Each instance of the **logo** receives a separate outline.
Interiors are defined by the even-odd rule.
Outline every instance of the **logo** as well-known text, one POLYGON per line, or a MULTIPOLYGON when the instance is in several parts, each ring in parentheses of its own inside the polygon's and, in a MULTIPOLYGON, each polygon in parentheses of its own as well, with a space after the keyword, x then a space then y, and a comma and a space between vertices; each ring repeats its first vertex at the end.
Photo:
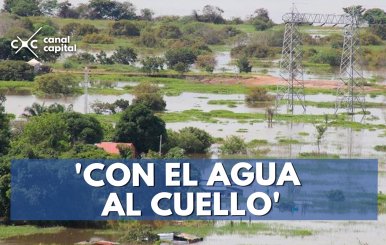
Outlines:
POLYGON ((18 50, 14 53, 16 54, 18 53, 24 48, 28 49, 37 59, 38 57, 38 55, 32 50, 38 48, 36 44, 38 40, 34 39, 33 39, 38 33, 42 28, 41 26, 28 40, 25 41, 23 40, 18 36, 17 37, 18 40, 16 40, 16 39, 11 42, 11 46, 13 49, 17 49, 18 50), (21 46, 18 45, 19 41, 21 44, 21 46))
MULTIPOLYGON (((62 52, 76 52, 77 48, 76 44, 70 46, 71 42, 71 38, 72 37, 68 36, 66 37, 47 37, 43 38, 43 42, 45 45, 42 50, 47 53, 50 53, 59 54, 62 52)), ((17 54, 24 48, 28 49, 37 59, 38 55, 32 50, 36 50, 38 48, 37 44, 38 40, 33 38, 39 33, 39 31, 43 28, 39 28, 28 40, 22 40, 18 35, 17 38, 11 42, 11 47, 18 50, 14 53, 17 54)))

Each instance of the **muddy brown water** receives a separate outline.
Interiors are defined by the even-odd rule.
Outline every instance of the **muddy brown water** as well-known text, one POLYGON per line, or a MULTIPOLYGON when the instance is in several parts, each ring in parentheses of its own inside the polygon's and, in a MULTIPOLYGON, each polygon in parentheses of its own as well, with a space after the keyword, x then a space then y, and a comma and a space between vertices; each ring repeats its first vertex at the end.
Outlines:
MULTIPOLYGON (((318 245, 335 244, 339 245, 346 244, 352 245, 357 244, 382 245, 386 244, 386 234, 384 230, 386 226, 386 215, 380 215, 377 221, 273 221, 264 223, 271 227, 269 231, 265 232, 256 231, 256 234, 227 234, 219 235, 213 234, 205 237, 203 242, 197 243, 199 245, 213 245, 217 244, 230 245, 260 244, 279 245, 285 244, 292 245, 299 245, 314 244, 318 245), (287 234, 282 230, 307 230, 312 232, 312 235, 306 236, 295 236, 287 234)), ((101 236, 95 235, 96 230, 66 229, 56 234, 45 234, 16 237, 1 241, 0 245, 33 245, 37 244, 44 245, 67 245, 93 238, 101 238, 116 241, 120 238, 116 236, 101 236)), ((220 220, 217 225, 223 225, 220 220)))

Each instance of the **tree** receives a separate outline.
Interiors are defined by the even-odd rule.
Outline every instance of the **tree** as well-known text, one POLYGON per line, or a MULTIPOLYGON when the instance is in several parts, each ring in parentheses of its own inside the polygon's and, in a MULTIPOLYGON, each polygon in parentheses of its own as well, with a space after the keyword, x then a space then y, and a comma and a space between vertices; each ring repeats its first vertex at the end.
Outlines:
POLYGON ((343 8, 343 11, 348 14, 354 16, 359 16, 361 18, 363 13, 365 10, 366 9, 362 7, 364 6, 358 5, 355 5, 351 6, 343 8))
POLYGON ((161 26, 158 31, 158 35, 160 38, 171 39, 177 39, 181 37, 182 33, 179 27, 175 25, 167 24, 166 26, 165 24, 161 26))
POLYGON ((363 16, 363 17, 370 25, 371 23, 370 28, 371 32, 378 36, 384 40, 386 40, 386 13, 384 10, 377 8, 373 8, 375 9, 370 9, 365 12, 363 16))
POLYGON ((220 8, 215 6, 209 5, 205 5, 202 11, 202 16, 198 15, 197 12, 195 12, 193 13, 193 17, 197 19, 196 20, 204 22, 209 22, 217 24, 222 24, 226 22, 222 16, 222 14, 225 12, 220 8))
POLYGON ((270 28, 275 25, 274 24, 272 20, 270 19, 269 15, 268 10, 267 10, 263 8, 258 8, 260 9, 255 10, 254 15, 251 16, 249 20, 250 23, 256 27, 254 28, 258 31, 262 31, 270 28))
POLYGON ((159 46, 161 46, 161 43, 159 39, 156 35, 153 30, 148 29, 143 31, 142 31, 140 35, 139 43, 146 47, 153 48, 159 46))
POLYGON ((118 142, 129 142, 134 144, 138 152, 139 153, 148 152, 149 150, 158 151, 160 136, 162 135, 163 139, 167 140, 166 128, 165 127, 165 122, 161 119, 154 115, 152 111, 145 106, 141 104, 136 104, 130 106, 123 112, 121 117, 116 126, 116 130, 114 140, 118 142))
POLYGON ((165 61, 163 58, 159 57, 145 57, 145 58, 141 60, 142 70, 144 72, 150 75, 153 74, 157 73, 164 69, 164 65, 165 61))
POLYGON ((123 47, 119 47, 114 53, 111 58, 112 58, 114 62, 121 64, 130 64, 136 62, 137 58, 137 54, 134 49, 129 47, 125 48, 123 47))
POLYGON ((111 57, 107 57, 107 54, 103 51, 102 51, 98 54, 96 54, 97 61, 101 64, 105 65, 109 65, 114 64, 114 62, 112 58, 111 57))
POLYGON ((182 48, 178 49, 172 49, 168 50, 165 54, 165 57, 168 67, 176 70, 180 72, 185 72, 189 70, 190 65, 194 64, 197 58, 197 56, 194 51, 190 48, 182 48))
POLYGON ((40 116, 32 117, 25 126, 23 131, 19 138, 12 143, 12 148, 10 154, 14 156, 32 159, 47 158, 53 158, 57 157, 62 153, 70 149, 70 136, 67 130, 67 125, 63 118, 62 114, 58 113, 52 113, 50 114, 44 114, 40 116))
POLYGON ((58 74, 60 73, 55 74, 51 73, 53 74, 47 74, 40 76, 35 79, 35 86, 37 90, 43 93, 48 94, 53 94, 57 95, 58 94, 69 95, 73 94, 77 92, 79 87, 79 84, 77 80, 74 75, 68 74, 58 74))
POLYGON ((265 88, 257 87, 253 87, 248 93, 245 98, 245 102, 250 106, 254 106, 258 104, 259 102, 263 102, 272 101, 274 98, 274 96, 268 94, 268 92, 265 88))
POLYGON ((318 148, 318 154, 320 154, 320 144, 325 132, 326 132, 327 128, 327 126, 325 125, 316 125, 315 128, 316 126, 317 134, 317 140, 316 140, 318 148))
POLYGON ((168 147, 171 148, 178 147, 184 150, 186 154, 197 153, 206 153, 208 149, 211 145, 213 141, 211 136, 205 131, 198 128, 192 127, 186 127, 177 132, 171 132, 167 135, 170 136, 168 143, 168 147))
POLYGON ((5 113, 5 109, 3 103, 5 102, 6 98, 3 94, 0 94, 0 157, 6 154, 7 153, 10 141, 11 134, 10 129, 9 118, 7 114, 5 113))
POLYGON ((173 147, 175 148, 171 148, 164 156, 165 159, 182 159, 186 157, 184 153, 185 153, 184 149, 183 149, 179 147, 173 147))
POLYGON ((72 8, 72 4, 67 0, 58 4, 58 17, 63 18, 75 18, 75 19, 79 18, 79 14, 76 10, 75 8, 72 8))
POLYGON ((208 72, 212 73, 214 70, 217 64, 216 58, 212 55, 200 55, 197 57, 196 66, 208 72))
POLYGON ((134 88, 133 93, 135 97, 133 100, 133 104, 142 104, 154 111, 164 111, 166 107, 166 103, 163 99, 162 95, 161 95, 159 87, 156 85, 148 83, 141 83, 134 88))
POLYGON ((129 19, 136 19, 135 9, 134 5, 129 2, 121 2, 109 0, 90 0, 88 6, 89 10, 88 17, 92 19, 110 19, 114 20, 129 19))
POLYGON ((68 112, 72 111, 72 105, 68 106, 67 108, 61 104, 55 103, 49 106, 45 106, 44 104, 33 103, 32 106, 29 107, 25 107, 24 111, 22 115, 23 116, 27 118, 33 117, 36 116, 40 116, 44 114, 45 113, 59 113, 68 112))
POLYGON ((26 80, 31 81, 33 80, 35 76, 34 72, 34 68, 25 62, 23 61, 19 61, 7 60, 5 61, 0 61, 0 80, 11 81, 26 80))
POLYGON ((11 13, 21 16, 38 16, 42 14, 39 8, 39 1, 37 0, 5 0, 4 3, 4 10, 11 13))
POLYGON ((92 144, 100 142, 103 138, 103 130, 101 125, 99 121, 95 118, 89 115, 84 115, 80 113, 74 112, 68 112, 63 114, 63 119, 66 123, 67 127, 66 131, 67 131, 70 137, 70 142, 74 143, 79 142, 88 144, 92 144))
POLYGON ((39 8, 42 14, 48 16, 52 16, 56 15, 56 11, 58 10, 59 5, 57 0, 42 0, 39 5, 39 8))
POLYGON ((245 142, 241 137, 232 135, 233 136, 228 136, 224 141, 220 149, 221 149, 222 153, 231 155, 232 154, 245 154, 247 151, 246 143, 245 142))
POLYGON ((117 36, 138 36, 140 35, 140 31, 139 29, 133 22, 125 20, 123 20, 115 22, 111 25, 109 33, 112 35, 117 36))
POLYGON ((151 9, 147 8, 143 8, 145 9, 141 9, 140 12, 140 19, 148 21, 152 21, 153 19, 154 13, 151 9))
POLYGON ((238 68, 240 73, 244 72, 247 73, 251 72, 252 70, 252 65, 250 65, 248 58, 245 56, 237 60, 237 64, 236 64, 238 68))
POLYGON ((133 149, 129 146, 125 144, 118 144, 117 147, 119 151, 120 156, 125 159, 130 159, 134 157, 132 150, 133 149))
MULTIPOLYGON (((7 223, 10 215, 10 200, 11 190, 10 185, 11 187, 10 161, 4 157, 0 157, 0 217, 5 217, 5 223, 7 223)), ((1 142, 1 137, 0 140, 1 142)))

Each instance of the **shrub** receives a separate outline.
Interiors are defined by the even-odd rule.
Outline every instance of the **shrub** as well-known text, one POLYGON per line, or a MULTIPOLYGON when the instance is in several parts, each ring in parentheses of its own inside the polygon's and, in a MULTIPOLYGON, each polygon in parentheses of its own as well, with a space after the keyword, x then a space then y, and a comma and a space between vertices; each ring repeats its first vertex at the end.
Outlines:
POLYGON ((138 36, 140 35, 140 31, 139 29, 133 22, 125 20, 121 20, 121 21, 114 22, 111 26, 109 31, 110 35, 119 36, 138 36))
POLYGON ((165 61, 163 58, 157 57, 145 57, 145 58, 141 60, 142 67, 142 71, 148 74, 153 74, 159 72, 159 71, 164 69, 164 65, 165 61))
POLYGON ((259 87, 255 87, 251 89, 247 95, 246 94, 245 100, 248 105, 253 106, 260 102, 272 101, 274 98, 274 96, 268 94, 266 89, 264 88, 259 87))
POLYGON ((166 107, 166 103, 163 99, 162 95, 160 94, 159 87, 156 85, 148 83, 141 83, 134 88, 133 93, 135 97, 133 101, 134 104, 142 104, 144 105, 148 108, 154 111, 164 111, 166 107))
POLYGON ((362 45, 381 45, 382 43, 382 39, 377 35, 376 35, 369 31, 365 31, 367 32, 361 32, 360 35, 360 40, 362 45))
POLYGON ((205 131, 201 129, 193 127, 186 127, 177 132, 172 132, 168 134, 169 138, 169 147, 173 148, 174 147, 178 147, 184 150, 187 154, 196 153, 205 153, 211 145, 213 141, 212 137, 205 131))
POLYGON ((142 32, 141 33, 139 40, 139 43, 144 46, 149 48, 153 48, 159 46, 161 46, 161 43, 159 39, 154 32, 154 31, 147 30, 142 32))
POLYGON ((93 44, 110 44, 114 43, 114 39, 111 37, 107 35, 103 34, 98 34, 94 33, 92 34, 88 34, 83 37, 83 41, 86 43, 93 44))
POLYGON ((173 69, 176 68, 177 63, 178 64, 183 64, 187 66, 188 66, 192 64, 196 61, 197 57, 194 51, 190 48, 182 48, 180 49, 172 49, 168 50, 165 54, 165 58, 169 67, 173 69))
POLYGON ((250 65, 248 58, 245 56, 238 59, 236 64, 238 68, 240 73, 244 72, 247 73, 251 72, 252 70, 252 65, 250 65))
POLYGON ((35 80, 36 84, 36 88, 37 90, 46 94, 59 94, 68 95, 73 94, 78 91, 79 85, 76 79, 73 75, 69 74, 57 74, 49 73, 51 74, 46 74, 38 77, 37 76, 35 80))
POLYGON ((216 66, 217 62, 214 56, 212 55, 200 55, 197 57, 196 66, 208 72, 213 72, 216 66))
POLYGON ((171 39, 175 39, 180 38, 182 34, 180 28, 174 25, 163 25, 159 28, 158 32, 158 36, 161 38, 171 39))
POLYGON ((15 81, 20 80, 27 80, 31 81, 33 80, 35 76, 34 71, 34 67, 30 65, 23 61, 14 61, 8 60, 6 61, 1 61, 0 64, 0 80, 11 81, 11 80, 15 81))
POLYGON ((246 143, 245 142, 241 137, 232 135, 233 136, 228 136, 224 141, 221 147, 220 148, 223 154, 245 154, 247 151, 246 143))
POLYGON ((331 66, 339 66, 341 61, 341 55, 340 53, 335 51, 336 50, 325 50, 327 51, 317 53, 317 54, 311 57, 311 60, 313 63, 328 64, 331 66))
POLYGON ((137 54, 134 49, 129 47, 125 48, 123 47, 119 47, 114 53, 111 58, 112 58, 113 61, 120 64, 129 64, 134 63, 137 59, 137 54))
POLYGON ((81 24, 73 22, 65 25, 61 28, 61 32, 63 35, 72 36, 83 36, 89 34, 99 33, 99 31, 94 25, 88 24, 81 24))

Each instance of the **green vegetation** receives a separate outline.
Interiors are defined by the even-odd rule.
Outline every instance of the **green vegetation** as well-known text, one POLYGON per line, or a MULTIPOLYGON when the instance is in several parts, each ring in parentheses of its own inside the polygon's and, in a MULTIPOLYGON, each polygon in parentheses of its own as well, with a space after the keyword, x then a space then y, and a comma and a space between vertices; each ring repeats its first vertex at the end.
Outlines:
POLYGON ((116 126, 115 130, 115 134, 114 138, 116 142, 126 142, 134 144, 138 153, 146 153, 150 150, 154 151, 158 151, 159 147, 160 137, 167 141, 167 136, 165 126, 165 122, 161 119, 155 116, 151 110, 144 105, 139 103, 139 104, 129 106, 122 114, 116 126))
POLYGON ((62 95, 71 95, 75 93, 79 92, 79 82, 77 81, 76 77, 71 74, 48 74, 37 77, 35 81, 35 87, 38 92, 40 92, 44 94, 57 95, 61 94, 62 95))
POLYGON ((184 153, 190 154, 195 153, 206 153, 209 148, 213 142, 212 137, 205 131, 201 129, 192 127, 185 127, 177 132, 171 131, 168 132, 168 139, 165 147, 168 149, 176 148, 177 147, 184 150, 184 153))
POLYGON ((382 214, 386 213, 386 195, 384 194, 379 194, 378 197, 378 212, 382 214))
POLYGON ((24 226, 0 226, 0 240, 18 236, 26 236, 36 234, 50 234, 57 233, 63 230, 65 228, 61 227, 52 227, 46 228, 34 226, 26 225, 22 225, 24 226))
POLYGON ((11 81, 27 80, 31 81, 33 80, 35 75, 34 72, 34 68, 28 64, 27 64, 23 61, 14 61, 9 60, 5 61, 0 61, 0 80, 11 81))
POLYGON ((378 145, 373 148, 377 151, 383 152, 386 152, 386 145, 378 145))
POLYGON ((242 104, 243 102, 239 100, 209 100, 207 103, 210 105, 226 105, 231 108, 237 107, 238 104, 242 104))
POLYGON ((308 236, 313 234, 313 231, 304 229, 288 228, 282 226, 270 225, 266 223, 256 222, 249 223, 245 222, 228 222, 224 225, 220 226, 213 226, 212 222, 198 221, 188 221, 183 223, 183 225, 168 225, 161 227, 163 228, 156 229, 156 232, 167 232, 172 230, 178 232, 182 232, 191 233, 200 236, 207 236, 213 234, 221 235, 228 234, 250 235, 257 234, 277 235, 277 234, 285 236, 308 236))
POLYGON ((247 145, 243 139, 241 137, 232 135, 233 136, 230 136, 226 137, 220 148, 223 155, 224 154, 229 154, 227 155, 236 154, 246 154, 247 152, 247 145))

